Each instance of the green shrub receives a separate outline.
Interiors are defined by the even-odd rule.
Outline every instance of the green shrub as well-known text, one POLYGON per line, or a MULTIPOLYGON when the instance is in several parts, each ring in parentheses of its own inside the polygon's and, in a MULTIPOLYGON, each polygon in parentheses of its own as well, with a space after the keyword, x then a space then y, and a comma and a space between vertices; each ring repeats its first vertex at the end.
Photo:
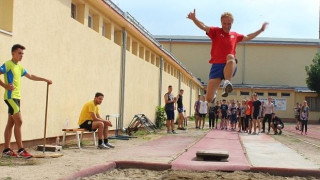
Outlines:
POLYGON ((166 120, 166 116, 164 107, 158 106, 156 108, 156 124, 157 128, 161 129, 163 126, 166 120))

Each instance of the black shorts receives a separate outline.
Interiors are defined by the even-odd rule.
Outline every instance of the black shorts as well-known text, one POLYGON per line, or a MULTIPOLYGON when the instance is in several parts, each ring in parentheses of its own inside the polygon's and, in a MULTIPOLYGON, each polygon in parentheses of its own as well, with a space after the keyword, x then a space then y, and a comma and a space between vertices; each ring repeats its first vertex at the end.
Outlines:
POLYGON ((96 131, 96 129, 92 129, 92 127, 93 121, 91 120, 87 120, 79 126, 81 127, 79 128, 87 129, 85 130, 92 131, 96 131))
POLYGON ((227 119, 227 113, 222 113, 221 119, 222 118, 223 119, 227 119))
POLYGON ((200 112, 199 116, 203 118, 204 117, 206 117, 206 114, 201 114, 200 112))
POLYGON ((174 110, 167 110, 165 111, 167 116, 167 120, 174 120, 174 110))
POLYGON ((259 114, 257 114, 253 113, 253 119, 258 119, 259 118, 259 114))
POLYGON ((8 108, 8 113, 11 115, 13 115, 20 112, 20 99, 6 99, 5 102, 7 104, 8 108))

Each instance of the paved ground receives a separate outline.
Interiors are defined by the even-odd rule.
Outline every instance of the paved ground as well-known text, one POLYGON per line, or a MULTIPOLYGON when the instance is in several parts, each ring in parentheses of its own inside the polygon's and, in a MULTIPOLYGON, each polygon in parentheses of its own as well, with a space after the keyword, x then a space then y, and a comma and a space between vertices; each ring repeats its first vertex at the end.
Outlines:
POLYGON ((226 171, 243 170, 250 170, 250 165, 247 160, 239 139, 239 136, 237 132, 224 131, 218 130, 214 130, 209 132, 209 133, 193 146, 189 148, 187 152, 183 153, 179 158, 172 162, 172 169, 189 170, 222 170, 226 171), (196 158, 196 152, 199 150, 223 150, 229 152, 229 157, 227 162, 197 161, 196 158))
POLYGON ((307 169, 320 169, 320 166, 306 159, 295 151, 287 147, 274 139, 268 135, 264 134, 256 135, 250 135, 243 133, 240 136, 245 150, 246 150, 248 158, 252 166, 257 167, 263 167, 284 168, 307 169))
MULTIPOLYGON (((180 131, 181 133, 177 135, 166 135, 159 138, 143 144, 136 147, 130 151, 121 150, 116 153, 118 158, 115 162, 114 168, 119 163, 121 167, 140 167, 149 168, 152 166, 156 169, 165 169, 167 168, 183 170, 220 170, 227 171, 246 170, 258 172, 268 172, 272 174, 285 175, 293 174, 298 175, 310 175, 320 177, 320 166, 314 163, 302 156, 297 152, 289 148, 272 138, 273 135, 262 134, 258 135, 249 135, 245 133, 238 133, 233 131, 217 130, 215 129, 206 131, 201 139, 193 137, 191 133, 194 133, 198 130, 188 131, 180 131), (224 150, 228 151, 230 156, 227 162, 218 162, 196 161, 196 152, 199 150, 224 150), (122 160, 120 163, 118 160, 122 160)), ((308 136, 320 139, 320 126, 310 125, 308 136)), ((287 130, 296 133, 300 133, 292 126, 287 126, 287 130)), ((110 166, 111 162, 106 164, 110 166)))
MULTIPOLYGON (((308 125, 308 129, 307 136, 312 138, 319 139, 320 139, 320 126, 318 125, 317 125, 311 124, 313 125, 308 125)), ((295 128, 295 125, 287 125, 289 126, 285 126, 285 130, 296 134, 301 134, 301 131, 297 131, 295 128)))
MULTIPOLYGON (((304 176, 310 175, 320 177, 320 163, 316 164, 302 156, 297 152, 291 149, 272 138, 273 135, 259 134, 261 135, 249 135, 232 131, 212 130, 207 129, 203 130, 195 129, 190 123, 188 131, 179 131, 178 135, 167 134, 164 130, 155 135, 141 136, 139 138, 126 141, 115 140, 111 141, 118 147, 105 151, 96 149, 96 147, 87 144, 83 149, 71 148, 64 149, 62 152, 64 156, 57 159, 37 159, 37 164, 33 166, 19 166, 19 172, 16 167, 1 167, 0 179, 9 177, 12 179, 73 179, 77 177, 86 176, 102 172, 117 167, 127 168, 132 167, 159 170, 170 169, 193 170, 218 170, 229 171, 244 170, 258 172, 266 172, 279 175, 285 175, 292 174, 304 176), (196 150, 224 150, 228 151, 230 156, 227 162, 214 162, 196 161, 196 150), (37 175, 30 173, 37 168, 37 175)), ((297 135, 298 138, 316 139, 320 139, 320 125, 309 125, 308 136, 297 135)), ((286 125, 286 131, 300 134, 295 130, 293 125, 286 125)))

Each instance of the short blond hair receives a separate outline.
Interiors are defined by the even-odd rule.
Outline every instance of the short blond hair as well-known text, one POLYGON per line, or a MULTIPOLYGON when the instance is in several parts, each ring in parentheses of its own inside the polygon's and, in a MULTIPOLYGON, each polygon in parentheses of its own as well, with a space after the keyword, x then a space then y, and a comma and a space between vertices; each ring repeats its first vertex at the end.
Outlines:
POLYGON ((229 12, 224 12, 221 16, 221 20, 226 17, 228 17, 232 19, 232 22, 234 20, 233 15, 229 12))

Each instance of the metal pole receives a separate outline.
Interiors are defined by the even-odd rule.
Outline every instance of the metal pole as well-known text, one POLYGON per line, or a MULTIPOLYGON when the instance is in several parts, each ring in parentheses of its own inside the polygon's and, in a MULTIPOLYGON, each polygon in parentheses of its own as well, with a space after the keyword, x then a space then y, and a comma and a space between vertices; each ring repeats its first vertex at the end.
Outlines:
POLYGON ((126 75, 125 77, 126 67, 126 57, 127 39, 127 33, 125 28, 123 28, 122 31, 122 36, 123 41, 122 48, 122 55, 121 72, 121 89, 120 106, 120 115, 119 126, 117 126, 122 128, 120 129, 123 129, 124 119, 124 115, 125 107, 124 109, 125 103, 125 83, 126 75))
POLYGON ((181 84, 182 74, 179 70, 178 79, 178 92, 179 92, 181 88, 181 84))
POLYGON ((192 106, 192 98, 193 100, 192 95, 193 85, 192 80, 189 81, 190 83, 189 82, 190 86, 190 100, 189 107, 190 105, 189 110, 189 116, 191 116, 192 106))
POLYGON ((160 70, 159 85, 159 99, 158 97, 159 100, 158 105, 161 106, 161 102, 162 92, 162 86, 163 72, 163 57, 160 57, 160 70))

